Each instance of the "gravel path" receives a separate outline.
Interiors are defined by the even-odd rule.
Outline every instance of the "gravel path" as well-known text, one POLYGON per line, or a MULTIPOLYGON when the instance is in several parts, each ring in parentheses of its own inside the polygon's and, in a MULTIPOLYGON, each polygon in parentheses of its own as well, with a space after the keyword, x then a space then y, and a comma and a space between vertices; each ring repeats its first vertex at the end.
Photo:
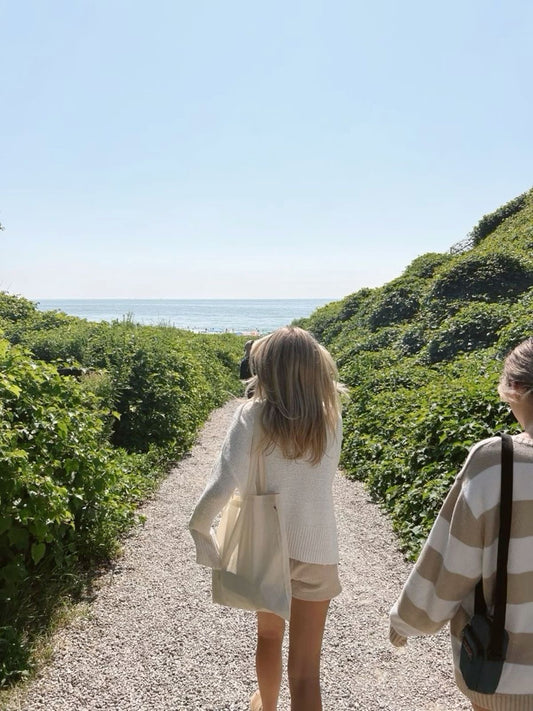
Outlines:
MULTIPOLYGON (((124 554, 101 580, 95 600, 89 605, 89 611, 55 636, 53 659, 26 690, 22 698, 8 706, 5 711, 200 711, 246 711, 254 687, 254 615, 211 605, 209 572, 195 564, 192 542, 185 525, 210 470, 237 403, 233 401, 214 413, 206 424, 193 451, 164 481, 157 496, 143 508, 148 520, 125 544, 124 554)), ((341 551, 341 576, 345 591, 332 604, 325 635, 323 659, 324 710, 446 711, 471 708, 454 687, 446 634, 410 641, 408 648, 398 650, 389 645, 387 614, 410 568, 398 552, 390 526, 377 507, 370 502, 361 485, 338 476, 335 484, 341 551)), ((280 709, 289 709, 287 690, 283 688, 280 709)))

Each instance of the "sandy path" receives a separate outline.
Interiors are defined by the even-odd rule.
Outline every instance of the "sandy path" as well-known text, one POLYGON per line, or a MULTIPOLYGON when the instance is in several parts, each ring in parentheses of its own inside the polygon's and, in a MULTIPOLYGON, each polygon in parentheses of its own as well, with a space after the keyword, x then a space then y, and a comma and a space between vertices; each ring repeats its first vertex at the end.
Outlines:
MULTIPOLYGON (((255 688, 253 668, 254 642, 254 615, 211 605, 209 572, 194 563, 193 546, 185 524, 205 482, 237 403, 233 401, 214 413, 205 426, 191 454, 167 477, 155 499, 143 508, 148 520, 126 543, 123 557, 116 563, 113 572, 103 578, 88 613, 55 636, 53 658, 17 701, 6 707, 6 711, 76 711, 99 709, 105 711, 246 711, 250 694, 255 688)), ((398 552, 389 524, 358 483, 349 482, 339 475, 335 485, 340 539, 343 594, 333 601, 324 640, 323 685, 325 710, 447 711, 470 708, 454 686, 446 635, 411 641, 408 648, 397 650, 388 644, 387 612, 398 593, 409 567, 398 552)), ((284 688, 279 709, 288 709, 288 694, 284 688)))

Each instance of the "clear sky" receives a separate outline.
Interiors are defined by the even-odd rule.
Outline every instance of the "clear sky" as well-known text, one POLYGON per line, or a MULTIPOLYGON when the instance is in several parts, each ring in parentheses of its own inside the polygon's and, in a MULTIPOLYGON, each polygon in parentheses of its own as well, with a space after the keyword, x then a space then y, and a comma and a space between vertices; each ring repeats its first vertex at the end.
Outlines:
POLYGON ((414 257, 429 251, 442 252, 464 237, 481 216, 533 186, 533 93, 531 87, 533 8, 532 0, 452 0, 436 3, 425 0, 270 0, 266 2, 224 0, 51 0, 0 0, 0 223, 0 288, 32 298, 74 297, 159 298, 339 298, 362 287, 379 285, 399 275, 414 257))

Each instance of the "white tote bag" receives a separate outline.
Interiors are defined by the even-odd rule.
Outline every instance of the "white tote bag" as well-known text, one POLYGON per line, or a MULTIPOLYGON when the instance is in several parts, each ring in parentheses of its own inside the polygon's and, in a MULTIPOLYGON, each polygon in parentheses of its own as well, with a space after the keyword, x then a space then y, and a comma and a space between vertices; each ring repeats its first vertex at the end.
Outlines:
POLYGON ((258 450, 260 427, 256 419, 252 441, 249 472, 246 490, 242 497, 235 493, 224 509, 216 534, 221 556, 221 569, 212 571, 212 589, 213 601, 226 606, 255 611, 270 611, 289 621, 290 617, 291 591, 289 561, 286 537, 279 517, 279 493, 265 493, 264 453, 258 450))

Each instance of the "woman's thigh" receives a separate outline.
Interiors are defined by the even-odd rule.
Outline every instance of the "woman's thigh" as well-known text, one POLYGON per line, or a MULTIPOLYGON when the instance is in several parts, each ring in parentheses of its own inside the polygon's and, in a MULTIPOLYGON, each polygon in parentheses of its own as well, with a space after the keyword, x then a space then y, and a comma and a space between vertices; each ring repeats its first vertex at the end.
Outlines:
POLYGON ((289 634, 289 676, 301 678, 305 678, 318 676, 320 667, 320 658, 324 628, 330 601, 310 601, 292 598, 289 634))

